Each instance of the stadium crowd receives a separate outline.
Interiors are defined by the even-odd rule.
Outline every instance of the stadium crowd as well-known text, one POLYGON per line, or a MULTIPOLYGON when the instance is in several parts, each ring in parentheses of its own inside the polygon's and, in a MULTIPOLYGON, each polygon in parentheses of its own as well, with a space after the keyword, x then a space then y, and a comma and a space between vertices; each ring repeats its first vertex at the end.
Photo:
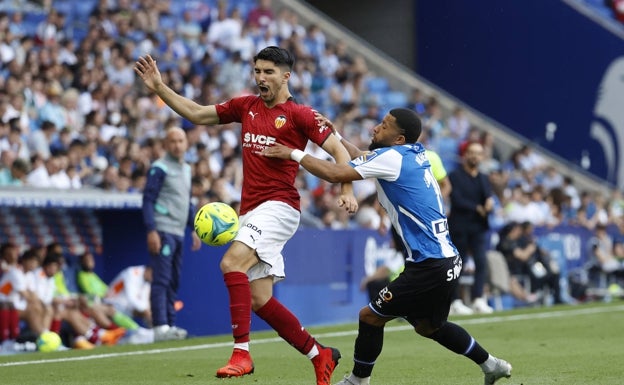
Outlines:
MULTIPOLYGON (((44 16, 34 24, 25 8, 4 8, 0 15, 0 186, 64 189, 96 189, 141 194, 149 165, 163 154, 162 135, 172 125, 185 129, 191 146, 185 157, 193 166, 193 194, 197 205, 218 200, 235 205, 240 199, 242 178, 238 125, 219 126, 198 126, 183 120, 138 82, 132 67, 138 56, 148 54, 157 59, 164 81, 180 93, 202 104, 214 104, 238 95, 255 92, 250 61, 257 50, 270 45, 281 45, 294 53, 298 61, 288 84, 299 102, 310 105, 328 117, 351 142, 366 149, 372 128, 389 107, 409 107, 420 114, 424 129, 420 141, 439 154, 448 172, 459 167, 465 146, 474 141, 482 143, 485 153, 480 170, 489 175, 496 204, 488 220, 493 231, 502 238, 515 235, 515 224, 552 227, 562 224, 577 225, 597 233, 592 250, 605 250, 596 254, 596 266, 611 274, 620 274, 624 257, 624 198, 620 191, 578 191, 572 179, 553 167, 528 144, 505 156, 491 134, 474 125, 461 107, 445 112, 435 95, 426 95, 417 88, 403 98, 393 99, 401 105, 386 106, 387 96, 392 93, 384 79, 368 70, 365 58, 350 53, 344 41, 330 41, 318 26, 301 24, 297 14, 286 8, 274 9, 271 0, 189 1, 122 0, 82 0, 80 7, 72 7, 72 1, 44 1, 34 14, 44 16), (606 236, 600 232, 607 226, 611 230, 606 236)), ((302 226, 337 229, 361 227, 389 231, 375 196, 375 186, 370 181, 358 181, 353 186, 361 208, 352 218, 337 206, 338 186, 322 181, 301 169, 297 182, 302 198, 302 226)), ((322 157, 322 151, 311 144, 306 151, 322 157)), ((517 296, 529 304, 536 300, 525 293, 517 296)), ((501 250, 513 253, 514 243, 501 250)), ((530 236, 520 243, 523 248, 529 243, 530 236)))

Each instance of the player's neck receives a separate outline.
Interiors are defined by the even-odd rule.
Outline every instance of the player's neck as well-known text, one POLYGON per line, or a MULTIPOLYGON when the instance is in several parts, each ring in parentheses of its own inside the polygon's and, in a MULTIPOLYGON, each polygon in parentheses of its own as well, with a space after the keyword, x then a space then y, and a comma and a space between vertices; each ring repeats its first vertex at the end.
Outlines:
POLYGON ((265 101, 265 104, 267 108, 272 108, 278 105, 287 102, 290 98, 291 100, 292 96, 290 92, 286 92, 282 94, 281 94, 275 98, 269 103, 265 101))

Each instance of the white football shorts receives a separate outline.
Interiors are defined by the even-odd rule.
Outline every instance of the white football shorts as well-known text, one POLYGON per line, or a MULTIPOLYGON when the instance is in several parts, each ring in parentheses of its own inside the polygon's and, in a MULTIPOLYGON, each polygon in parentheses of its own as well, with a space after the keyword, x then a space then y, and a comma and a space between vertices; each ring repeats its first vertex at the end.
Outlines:
POLYGON ((247 271, 249 281, 255 280, 272 275, 275 283, 285 278, 284 258, 281 253, 286 243, 298 229, 300 218, 300 212, 287 204, 279 201, 267 201, 239 218, 239 230, 234 240, 242 242, 256 251, 260 262, 247 271))

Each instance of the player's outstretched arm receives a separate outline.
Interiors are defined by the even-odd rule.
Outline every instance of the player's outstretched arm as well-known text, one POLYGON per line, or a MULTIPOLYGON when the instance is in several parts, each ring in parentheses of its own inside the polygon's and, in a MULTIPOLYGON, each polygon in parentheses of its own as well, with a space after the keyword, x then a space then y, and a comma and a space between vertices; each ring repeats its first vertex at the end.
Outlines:
POLYGON ((219 119, 214 105, 203 106, 193 101, 178 94, 165 84, 163 81, 155 60, 149 55, 140 57, 135 63, 134 70, 143 81, 147 88, 154 92, 170 107, 181 116, 195 124, 219 124, 219 119))
POLYGON ((356 171, 347 163, 336 163, 329 161, 316 158, 300 150, 296 150, 280 144, 274 144, 257 153, 268 157, 284 159, 291 159, 297 161, 307 170, 314 175, 327 181, 333 183, 337 183, 350 182, 363 179, 360 174, 356 171))
POLYGON ((365 153, 354 145, 342 137, 332 122, 327 118, 323 115, 315 111, 315 118, 320 126, 326 126, 330 128, 336 137, 341 143, 345 148, 349 154, 350 159, 355 159, 365 153))

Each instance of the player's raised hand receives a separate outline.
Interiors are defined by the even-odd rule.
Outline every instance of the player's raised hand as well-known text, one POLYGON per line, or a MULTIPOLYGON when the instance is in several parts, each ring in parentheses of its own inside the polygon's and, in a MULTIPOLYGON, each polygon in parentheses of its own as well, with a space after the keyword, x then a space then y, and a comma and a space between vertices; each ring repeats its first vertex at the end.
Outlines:
POLYGON ((149 55, 139 57, 135 63, 134 70, 144 82, 149 89, 153 91, 162 84, 162 80, 161 75, 157 66, 156 61, 149 55))

